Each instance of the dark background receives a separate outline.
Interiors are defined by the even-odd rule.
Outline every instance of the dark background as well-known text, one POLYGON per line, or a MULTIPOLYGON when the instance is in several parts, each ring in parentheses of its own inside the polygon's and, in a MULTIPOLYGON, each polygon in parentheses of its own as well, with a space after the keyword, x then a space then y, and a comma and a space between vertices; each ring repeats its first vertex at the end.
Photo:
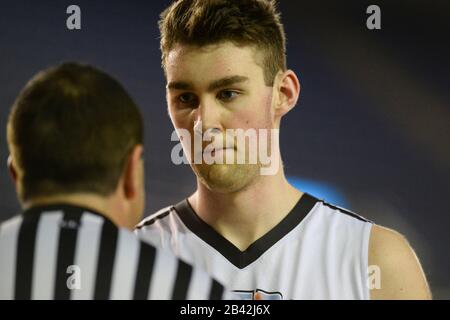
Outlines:
MULTIPOLYGON (((286 171, 292 181, 307 191, 338 203, 382 225, 393 228, 407 236, 422 262, 435 298, 450 298, 449 202, 450 155, 449 58, 450 54, 449 35, 450 1, 440 1, 324 1, 304 2, 281 0, 280 6, 288 40, 288 66, 297 72, 303 87, 298 105, 282 122, 281 144, 286 171), (374 3, 381 7, 382 29, 371 31, 366 28, 366 7, 374 3)), ((146 125, 145 143, 146 153, 147 215, 188 195, 195 188, 195 178, 188 167, 172 165, 170 152, 175 143, 170 141, 172 129, 165 105, 165 80, 161 69, 157 23, 159 13, 170 1, 48 1, 0 0, 0 174, 0 220, 8 218, 20 211, 6 168, 7 150, 5 129, 9 108, 26 81, 39 70, 63 61, 74 60, 94 64, 118 78, 128 90, 142 109, 146 125), (81 7, 82 30, 71 31, 66 28, 66 7, 74 3, 81 7)))

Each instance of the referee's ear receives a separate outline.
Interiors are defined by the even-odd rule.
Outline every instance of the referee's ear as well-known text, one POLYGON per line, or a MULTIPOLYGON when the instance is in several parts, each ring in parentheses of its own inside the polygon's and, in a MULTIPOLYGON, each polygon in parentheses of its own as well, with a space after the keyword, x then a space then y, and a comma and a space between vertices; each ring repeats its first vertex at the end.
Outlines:
POLYGON ((17 172, 15 166, 14 168, 13 160, 11 155, 9 155, 7 161, 7 165, 9 173, 15 185, 16 183, 17 185, 17 172))
POLYGON ((124 170, 123 176, 124 180, 124 193, 126 198, 131 200, 132 199, 139 195, 139 190, 142 186, 143 175, 142 162, 143 146, 139 144, 134 147, 129 154, 124 170))

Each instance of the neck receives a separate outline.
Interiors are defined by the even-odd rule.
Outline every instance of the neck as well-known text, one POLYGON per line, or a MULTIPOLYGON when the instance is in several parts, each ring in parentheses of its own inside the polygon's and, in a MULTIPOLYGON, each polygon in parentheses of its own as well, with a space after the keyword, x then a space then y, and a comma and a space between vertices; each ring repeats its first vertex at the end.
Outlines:
POLYGON ((249 186, 240 191, 232 193, 219 193, 210 190, 198 181, 198 186, 197 190, 188 200, 198 215, 208 224, 242 251, 273 228, 291 211, 302 195, 302 192, 296 189, 287 182, 282 169, 277 174, 272 176, 260 176, 249 186))
POLYGON ((26 201, 22 205, 23 209, 26 209, 37 206, 59 204, 66 204, 91 209, 102 214, 110 220, 117 226, 132 229, 133 226, 125 219, 126 215, 124 213, 126 209, 115 196, 110 196, 106 197, 90 194, 81 194, 58 195, 54 196, 35 197, 26 201))

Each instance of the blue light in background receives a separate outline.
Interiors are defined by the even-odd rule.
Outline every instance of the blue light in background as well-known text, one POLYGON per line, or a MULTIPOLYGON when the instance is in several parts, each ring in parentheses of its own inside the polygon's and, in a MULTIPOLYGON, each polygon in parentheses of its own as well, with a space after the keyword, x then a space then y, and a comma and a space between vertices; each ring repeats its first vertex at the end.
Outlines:
POLYGON ((287 176, 287 180, 295 187, 320 199, 322 199, 331 204, 337 205, 341 207, 348 207, 348 203, 344 195, 335 187, 326 183, 321 182, 313 180, 305 179, 292 176, 287 176))

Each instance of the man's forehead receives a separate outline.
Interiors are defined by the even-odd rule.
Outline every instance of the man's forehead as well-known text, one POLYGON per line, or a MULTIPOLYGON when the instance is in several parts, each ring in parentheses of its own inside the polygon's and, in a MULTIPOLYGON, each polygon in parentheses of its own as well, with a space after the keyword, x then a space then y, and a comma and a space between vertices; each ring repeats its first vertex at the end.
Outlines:
POLYGON ((262 69, 260 65, 256 63, 255 52, 252 46, 237 46, 229 42, 202 46, 198 46, 178 44, 168 53, 165 63, 168 83, 173 82, 185 82, 201 80, 208 83, 231 77, 246 77, 250 80, 262 74, 262 69))

